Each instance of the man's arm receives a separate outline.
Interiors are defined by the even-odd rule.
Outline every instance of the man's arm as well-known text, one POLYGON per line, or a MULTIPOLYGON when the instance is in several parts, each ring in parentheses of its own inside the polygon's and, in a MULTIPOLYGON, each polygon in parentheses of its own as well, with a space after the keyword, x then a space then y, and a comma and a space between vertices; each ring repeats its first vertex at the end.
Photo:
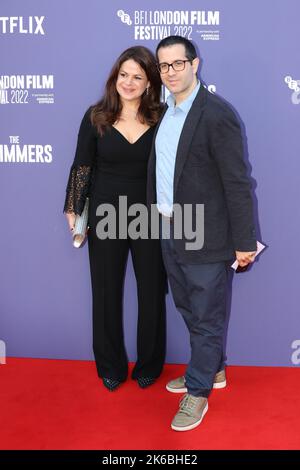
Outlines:
POLYGON ((213 155, 215 159, 223 185, 230 219, 234 246, 240 264, 246 264, 254 259, 253 252, 256 253, 256 233, 253 215, 253 203, 251 191, 251 183, 247 173, 247 168, 244 160, 242 139, 240 126, 233 112, 228 108, 224 108, 221 113, 212 132, 212 141, 213 155))

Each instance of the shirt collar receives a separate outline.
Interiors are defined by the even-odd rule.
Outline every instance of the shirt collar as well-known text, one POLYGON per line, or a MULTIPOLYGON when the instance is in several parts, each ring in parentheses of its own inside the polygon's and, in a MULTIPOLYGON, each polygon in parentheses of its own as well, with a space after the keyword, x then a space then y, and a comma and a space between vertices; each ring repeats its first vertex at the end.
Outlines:
POLYGON ((201 83, 198 79, 198 82, 196 86, 186 99, 176 106, 175 103, 175 98, 173 94, 170 94, 167 99, 167 104, 175 113, 175 109, 179 109, 186 113, 190 110, 191 105, 195 98, 200 88, 201 83))

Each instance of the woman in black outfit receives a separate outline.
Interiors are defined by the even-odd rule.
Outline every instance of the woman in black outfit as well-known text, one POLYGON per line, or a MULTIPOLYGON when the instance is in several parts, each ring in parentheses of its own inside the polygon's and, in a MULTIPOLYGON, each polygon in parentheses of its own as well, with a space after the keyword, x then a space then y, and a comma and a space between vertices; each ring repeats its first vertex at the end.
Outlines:
MULTIPOLYGON (((119 196, 127 196, 127 206, 136 203, 146 204, 146 189, 147 163, 150 152, 155 126, 161 114, 160 95, 161 83, 153 54, 147 48, 139 46, 130 48, 123 52, 116 62, 107 81, 104 95, 98 103, 87 110, 81 123, 74 162, 71 168, 67 188, 64 210, 71 230, 73 230, 76 214, 81 214, 86 196, 90 197, 88 226, 88 242, 93 302, 93 347, 98 374, 107 388, 113 390, 126 380, 128 371, 128 361, 124 344, 122 317, 123 287, 128 254, 130 249, 137 283, 138 305, 137 360, 132 373, 132 378, 137 380, 142 388, 152 384, 162 371, 165 355, 165 308, 166 276, 162 259, 159 240, 126 237, 118 238, 118 225, 116 238, 99 239, 96 232, 96 225, 103 218, 96 215, 96 208, 103 203, 110 203, 115 207, 118 222, 119 212, 119 196)), ((128 225, 133 218, 128 217, 128 225)))

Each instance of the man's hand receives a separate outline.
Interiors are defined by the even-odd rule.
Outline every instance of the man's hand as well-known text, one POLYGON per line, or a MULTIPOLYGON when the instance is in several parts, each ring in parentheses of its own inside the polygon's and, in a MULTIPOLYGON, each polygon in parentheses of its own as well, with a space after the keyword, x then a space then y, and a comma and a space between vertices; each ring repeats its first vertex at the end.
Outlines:
POLYGON ((255 257, 256 251, 250 252, 246 252, 236 251, 236 258, 238 262, 239 266, 243 267, 253 262, 255 257))

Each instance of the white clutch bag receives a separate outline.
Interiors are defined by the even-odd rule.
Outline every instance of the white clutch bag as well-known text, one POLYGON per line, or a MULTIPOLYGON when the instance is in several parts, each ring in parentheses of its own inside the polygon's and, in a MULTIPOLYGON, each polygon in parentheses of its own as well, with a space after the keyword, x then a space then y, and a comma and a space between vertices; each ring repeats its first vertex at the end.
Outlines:
POLYGON ((79 248, 83 246, 86 239, 88 227, 87 225, 88 219, 89 198, 86 198, 84 208, 81 215, 77 215, 75 220, 75 224, 73 232, 73 245, 75 248, 79 248))

